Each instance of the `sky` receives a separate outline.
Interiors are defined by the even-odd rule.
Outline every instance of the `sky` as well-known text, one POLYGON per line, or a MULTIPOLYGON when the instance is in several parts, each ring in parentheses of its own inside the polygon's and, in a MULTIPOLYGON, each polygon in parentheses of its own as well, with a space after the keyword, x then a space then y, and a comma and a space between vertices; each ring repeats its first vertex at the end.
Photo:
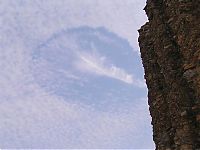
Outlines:
POLYGON ((138 36, 137 30, 148 20, 143 9, 145 5, 145 0, 28 0, 0 0, 0 149, 15 148, 36 148, 57 149, 61 148, 68 149, 95 149, 99 148, 104 149, 150 149, 154 148, 152 137, 151 119, 149 114, 147 100, 147 90, 144 78, 144 73, 139 52, 139 48, 137 40, 138 36))

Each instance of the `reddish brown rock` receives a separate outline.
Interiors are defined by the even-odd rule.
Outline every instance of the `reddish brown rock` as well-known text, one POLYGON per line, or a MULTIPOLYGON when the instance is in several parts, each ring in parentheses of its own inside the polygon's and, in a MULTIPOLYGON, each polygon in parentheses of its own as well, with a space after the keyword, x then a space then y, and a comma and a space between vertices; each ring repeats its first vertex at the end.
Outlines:
POLYGON ((152 117, 153 133, 153 138, 155 142, 157 150, 165 150, 169 149, 174 150, 191 150, 200 149, 200 69, 200 0, 147 0, 147 4, 145 10, 149 20, 139 31, 140 35, 139 40, 141 55, 145 72, 145 77, 148 89, 148 101, 150 108, 150 113, 152 117))

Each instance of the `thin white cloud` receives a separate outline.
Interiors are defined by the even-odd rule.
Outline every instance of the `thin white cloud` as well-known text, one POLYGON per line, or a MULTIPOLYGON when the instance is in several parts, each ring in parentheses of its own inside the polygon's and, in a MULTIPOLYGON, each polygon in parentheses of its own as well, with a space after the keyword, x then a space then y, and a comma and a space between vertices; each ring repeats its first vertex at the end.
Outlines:
POLYGON ((131 107, 126 109, 130 109, 131 113, 120 111, 111 111, 102 112, 81 103, 77 103, 72 100, 60 98, 60 97, 52 93, 47 92, 42 88, 32 79, 32 75, 30 74, 29 65, 33 62, 29 58, 30 56, 26 51, 29 47, 24 47, 19 44, 17 45, 13 44, 14 47, 7 48, 0 53, 0 65, 7 64, 1 69, 0 80, 1 84, 0 89, 0 144, 1 148, 119 148, 123 147, 127 140, 125 137, 129 137, 137 144, 137 136, 135 136, 136 132, 144 120, 137 119, 136 109, 140 110, 140 106, 143 110, 140 117, 145 119, 146 112, 143 104, 139 105, 133 103, 131 107), (136 107, 132 111, 132 106, 136 107))
MULTIPOLYGON (((126 106, 126 112, 120 111, 114 111, 101 112, 80 103, 76 103, 71 99, 64 99, 52 93, 47 92, 36 82, 31 73, 30 66, 34 65, 30 57, 32 48, 49 37, 54 33, 62 29, 86 25, 95 27, 98 26, 104 26, 130 41, 136 41, 135 20, 131 20, 137 9, 132 9, 133 3, 136 8, 140 9, 137 4, 141 5, 141 1, 127 0, 127 3, 121 0, 105 0, 103 4, 101 0, 96 1, 92 0, 44 0, 32 0, 28 1, 24 0, 16 1, 11 0, 1 1, 0 10, 0 33, 1 37, 0 44, 0 120, 0 147, 3 148, 118 148, 135 145, 144 138, 138 139, 142 134, 145 138, 144 128, 141 127, 149 116, 147 110, 147 105, 142 101, 138 104, 132 103, 126 106), (128 139, 132 140, 126 145, 128 139), (141 112, 139 118, 137 112, 141 112), (127 24, 123 23, 130 20, 127 24)), ((116 79, 120 78, 127 82, 133 82, 127 76, 126 72, 115 66, 110 66, 106 64, 104 58, 102 58, 96 62, 102 65, 97 65, 98 71, 105 75, 112 74, 111 77, 116 79)), ((138 146, 139 148, 152 146, 151 139, 149 144, 146 143, 138 146)), ((66 78, 77 78, 67 72, 66 73, 66 78)), ((44 74, 44 77, 49 74, 44 74)))
MULTIPOLYGON (((1 148, 118 148, 123 147, 123 143, 126 142, 123 136, 130 137, 134 141, 138 137, 133 134, 138 130, 140 122, 142 125, 143 121, 134 117, 138 116, 134 113, 128 114, 117 112, 100 112, 93 110, 88 107, 81 104, 70 103, 49 95, 46 92, 46 95, 42 95, 39 94, 32 97, 23 97, 23 99, 17 99, 11 103, 7 101, 0 106, 0 119, 1 117, 0 126, 1 131, 0 136, 0 142, 1 148)), ((142 113, 140 118, 145 118, 142 113)))
POLYGON ((132 84, 133 82, 133 80, 132 75, 129 74, 122 69, 121 69, 117 67, 112 64, 106 64, 105 61, 105 57, 97 56, 84 53, 83 53, 79 55, 81 61, 79 63, 78 61, 77 67, 82 70, 88 71, 96 74, 105 76, 120 80, 129 84, 132 84))
POLYGON ((69 79, 79 80, 82 79, 78 76, 70 72, 63 69, 60 69, 59 72, 64 74, 64 78, 65 77, 69 79))
MULTIPOLYGON (((3 148, 122 148, 126 147, 127 138, 131 138, 131 144, 127 143, 128 146, 137 144, 139 140, 138 137, 139 131, 141 131, 140 127, 146 119, 147 111, 145 103, 135 104, 134 102, 124 109, 118 111, 114 110, 105 111, 105 112, 96 110, 89 106, 73 101, 73 99, 64 99, 52 93, 47 92, 41 87, 37 83, 32 76, 30 68, 33 64, 31 57, 31 51, 30 47, 24 45, 20 38, 17 36, 9 36, 5 32, 2 37, 2 41, 8 41, 2 44, 0 56, 0 64, 1 68, 0 73, 0 132, 0 147, 3 148), (137 110, 142 112, 139 119, 137 116, 137 110), (12 41, 12 44, 7 44, 12 41), (126 112, 121 111, 126 109, 126 112)), ((104 64, 106 58, 100 56, 100 63, 104 64)), ((70 79, 72 77, 69 72, 65 72, 70 79)), ((109 71, 108 67, 105 71, 109 71)))
POLYGON ((4 23, 3 28, 7 28, 10 23, 15 22, 14 28, 18 29, 19 33, 27 39, 36 40, 39 36, 41 39, 45 39, 57 31, 61 29, 72 28, 86 25, 87 26, 96 27, 103 26, 109 30, 128 40, 131 45, 137 50, 139 49, 137 40, 138 36, 137 31, 140 27, 147 19, 143 8, 145 4, 145 0, 80 0, 50 0, 40 1, 42 0, 27 1, 23 0, 19 2, 20 1, 5 0, 7 1, 3 1, 0 7, 1 19, 5 16, 13 16, 9 19, 3 20, 0 21, 4 23), (33 34, 28 34, 31 32, 33 34))
POLYGON ((133 84, 140 87, 144 87, 145 85, 146 84, 142 81, 138 79, 135 79, 132 75, 128 73, 124 70, 123 69, 118 67, 113 64, 108 62, 106 59, 106 57, 102 56, 95 52, 91 54, 89 53, 79 52, 78 55, 79 59, 75 64, 76 67, 80 70, 85 72, 94 73, 98 75, 106 76, 112 78, 116 79, 129 84, 133 84))

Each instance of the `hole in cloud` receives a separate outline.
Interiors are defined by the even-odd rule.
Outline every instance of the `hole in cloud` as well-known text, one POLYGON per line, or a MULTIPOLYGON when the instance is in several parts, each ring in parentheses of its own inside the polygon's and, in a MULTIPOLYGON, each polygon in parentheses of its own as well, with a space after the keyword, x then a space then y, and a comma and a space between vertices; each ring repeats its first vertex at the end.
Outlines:
POLYGON ((99 107, 106 103, 110 103, 113 101, 119 101, 116 99, 110 99, 107 93, 111 93, 120 99, 129 100, 119 93, 123 88, 124 95, 128 95, 134 97, 141 97, 143 92, 145 91, 145 84, 140 75, 143 72, 140 61, 136 52, 133 52, 127 41, 110 32, 104 28, 81 27, 68 30, 63 30, 53 35, 49 40, 38 46, 38 48, 34 50, 33 55, 34 64, 33 65, 33 74, 36 81, 45 89, 61 96, 77 99, 79 101, 80 99, 88 103, 96 105, 99 107), (94 100, 94 97, 98 97, 97 100, 94 100), (130 92, 131 90, 136 92, 130 92))

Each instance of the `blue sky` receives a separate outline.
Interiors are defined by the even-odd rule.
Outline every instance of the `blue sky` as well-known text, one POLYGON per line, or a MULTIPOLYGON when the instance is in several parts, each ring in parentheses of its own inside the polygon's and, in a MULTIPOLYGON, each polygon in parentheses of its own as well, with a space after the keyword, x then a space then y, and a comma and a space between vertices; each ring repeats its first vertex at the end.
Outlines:
POLYGON ((147 20, 143 8, 145 4, 145 0, 28 0, 5 0, 0 2, 0 98, 0 148, 103 148, 119 149, 126 148, 153 148, 151 121, 148 110, 147 99, 147 91, 143 75, 143 70, 139 53, 139 49, 137 39, 138 35, 137 30, 147 20))

